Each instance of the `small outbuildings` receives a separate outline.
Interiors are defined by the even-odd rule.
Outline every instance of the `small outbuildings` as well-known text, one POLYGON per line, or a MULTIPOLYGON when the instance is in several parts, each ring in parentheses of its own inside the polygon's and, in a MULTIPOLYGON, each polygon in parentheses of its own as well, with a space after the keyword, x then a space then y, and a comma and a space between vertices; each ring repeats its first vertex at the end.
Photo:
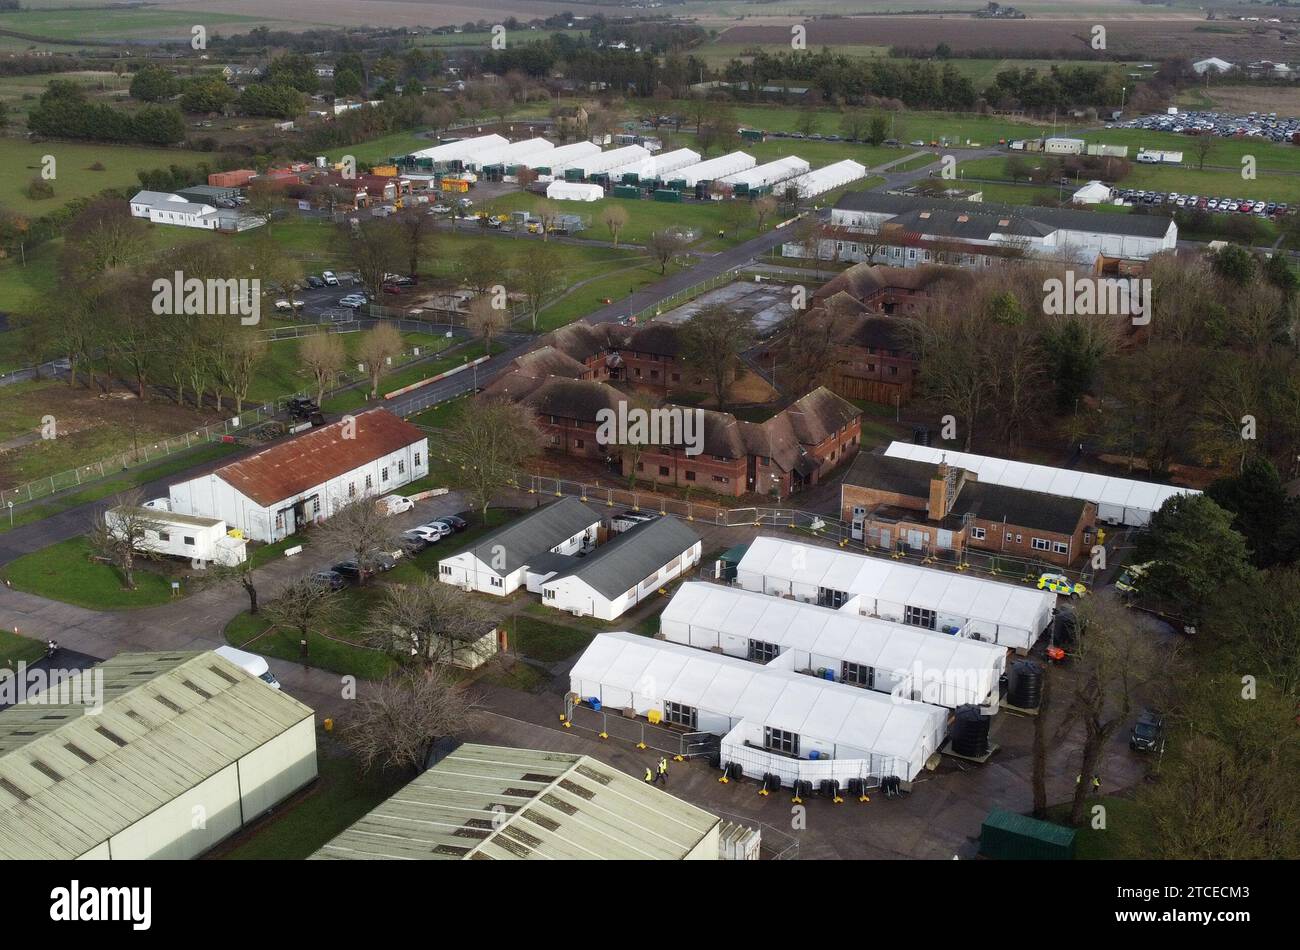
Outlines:
POLYGON ((547 199, 560 200, 594 202, 602 199, 606 196, 603 187, 597 184, 561 181, 557 180, 548 184, 546 192, 547 199))
POLYGON ((241 537, 232 535, 223 520, 141 507, 119 507, 105 511, 105 525, 119 540, 129 531, 139 536, 133 546, 140 551, 156 555, 182 558, 197 563, 231 566, 245 562, 247 542, 241 537))

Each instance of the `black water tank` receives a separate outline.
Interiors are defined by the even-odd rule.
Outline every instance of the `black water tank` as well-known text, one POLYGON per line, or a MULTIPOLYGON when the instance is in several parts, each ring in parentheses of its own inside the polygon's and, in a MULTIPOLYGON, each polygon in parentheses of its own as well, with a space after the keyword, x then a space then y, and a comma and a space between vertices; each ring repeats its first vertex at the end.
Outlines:
POLYGON ((913 427, 913 440, 914 444, 925 446, 930 446, 931 442, 930 431, 927 426, 919 425, 913 427))
POLYGON ((1043 674, 1041 667, 1037 664, 1027 660, 1013 662, 1010 673, 1007 700, 1012 706, 1024 709, 1038 709, 1041 703, 1042 680, 1043 674))
POLYGON ((1052 642, 1056 645, 1064 647, 1073 645, 1076 639, 1077 623, 1077 617, 1072 607, 1060 607, 1056 612, 1053 622, 1052 642))
POLYGON ((978 706, 966 705, 956 709, 954 724, 951 731, 952 749, 955 754, 976 758, 980 757, 987 753, 990 718, 982 715, 978 706))

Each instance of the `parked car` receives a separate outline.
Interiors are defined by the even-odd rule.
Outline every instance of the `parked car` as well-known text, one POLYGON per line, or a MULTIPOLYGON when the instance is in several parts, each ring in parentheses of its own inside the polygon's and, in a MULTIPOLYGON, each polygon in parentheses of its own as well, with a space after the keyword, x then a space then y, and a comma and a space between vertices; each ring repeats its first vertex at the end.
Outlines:
POLYGON ((339 278, 331 271, 327 270, 322 273, 321 277, 325 285, 330 286, 339 286, 339 278))
POLYGON ((283 312, 296 310, 305 306, 305 302, 299 299, 291 299, 283 298, 275 301, 274 306, 277 311, 283 312))
POLYGON ((399 542, 403 551, 408 555, 414 555, 419 553, 428 547, 431 542, 426 538, 416 533, 408 531, 402 533, 399 542))
POLYGON ((445 537, 455 532, 451 524, 441 520, 436 519, 419 526, 420 528, 438 532, 441 537, 445 537))
POLYGON ((1116 589, 1126 594, 1133 594, 1138 592, 1140 582, 1149 567, 1151 562, 1126 566, 1115 583, 1116 589))
POLYGON ((326 286, 325 283, 321 277, 317 275, 310 275, 305 278, 305 281, 308 287, 314 289, 318 289, 326 286))
POLYGON ((430 211, 435 214, 447 214, 451 212, 451 207, 440 202, 431 207, 430 211))
POLYGON ((1071 582, 1065 575, 1055 573, 1045 573, 1040 576, 1036 586, 1041 590, 1045 589, 1061 595, 1066 595, 1072 598, 1076 598, 1086 593, 1085 584, 1071 582))
POLYGON ((359 582, 363 577, 363 571, 355 560, 349 559, 335 564, 330 570, 346 580, 352 582, 359 582))
POLYGON ((455 515, 445 515, 436 520, 449 524, 457 532, 465 531, 469 525, 466 520, 455 515))
POLYGON ((385 572, 395 569, 398 558, 402 553, 399 548, 395 553, 383 551, 376 552, 366 558, 366 569, 368 573, 385 572))
POLYGON ((367 299, 365 295, 357 293, 358 294, 350 294, 345 296, 339 300, 339 305, 346 308, 357 309, 367 304, 367 299))
POLYGON ((326 587, 332 591, 337 591, 346 586, 347 580, 344 575, 335 570, 323 570, 315 572, 311 576, 311 580, 316 583, 326 587))
POLYGON ((1150 752, 1162 754, 1165 748, 1165 734, 1163 717, 1154 711, 1144 710, 1139 716, 1130 733, 1129 746, 1133 751, 1150 752))
POLYGON ((444 534, 440 529, 427 526, 419 526, 403 531, 403 538, 415 537, 424 541, 426 545, 436 544, 441 540, 444 534))
POLYGON ((397 495, 391 495, 380 498, 377 503, 380 507, 382 512, 387 515, 394 515, 404 513, 413 509, 414 505, 414 501, 408 497, 397 495))

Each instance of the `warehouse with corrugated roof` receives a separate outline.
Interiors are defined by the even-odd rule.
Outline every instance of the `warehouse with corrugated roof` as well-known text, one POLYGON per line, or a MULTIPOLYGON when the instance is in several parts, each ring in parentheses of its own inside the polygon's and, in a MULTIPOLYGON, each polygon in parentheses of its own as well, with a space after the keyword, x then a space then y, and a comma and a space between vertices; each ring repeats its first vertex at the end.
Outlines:
POLYGON ((649 860, 718 859, 721 819, 598 760, 580 755, 465 743, 313 854, 312 859, 477 860, 649 860))
POLYGON ((317 777, 314 713, 310 708, 211 651, 121 654, 0 712, 0 859, 187 859, 202 854, 317 777))

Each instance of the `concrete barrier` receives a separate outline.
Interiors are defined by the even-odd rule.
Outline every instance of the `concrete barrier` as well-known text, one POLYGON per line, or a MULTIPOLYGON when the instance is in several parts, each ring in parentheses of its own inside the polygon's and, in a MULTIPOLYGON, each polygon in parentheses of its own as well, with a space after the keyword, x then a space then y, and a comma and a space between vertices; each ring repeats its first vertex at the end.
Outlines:
POLYGON ((423 379, 404 387, 384 394, 384 399, 389 400, 462 372, 487 361, 490 357, 484 356, 434 376, 423 379))

